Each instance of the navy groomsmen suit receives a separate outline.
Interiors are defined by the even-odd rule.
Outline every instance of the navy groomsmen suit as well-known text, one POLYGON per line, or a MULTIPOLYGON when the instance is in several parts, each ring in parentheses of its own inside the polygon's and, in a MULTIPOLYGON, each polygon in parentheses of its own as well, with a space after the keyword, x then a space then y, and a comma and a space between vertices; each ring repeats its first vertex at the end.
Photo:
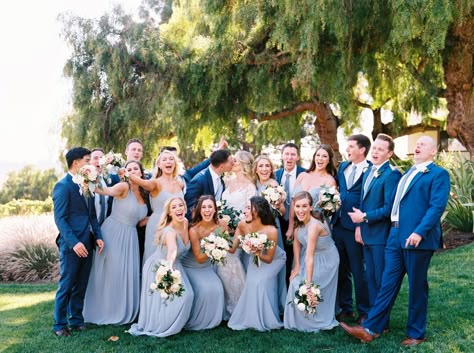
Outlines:
POLYGON ((68 174, 56 184, 53 191, 54 217, 59 233, 56 242, 59 248, 60 264, 60 278, 55 300, 54 317, 54 332, 67 329, 67 325, 77 328, 85 324, 82 313, 84 298, 92 262, 93 251, 96 241, 102 238, 94 204, 94 198, 85 198, 80 194, 78 185, 73 182, 71 174, 68 174), (79 242, 83 243, 88 253, 88 257, 79 257, 72 248, 79 242))
MULTIPOLYGON (((360 223, 361 233, 363 244, 363 251, 368 288, 370 305, 374 304, 378 289, 380 288, 384 264, 384 257, 385 247, 391 224, 390 215, 397 185, 401 177, 400 171, 390 165, 389 161, 385 161, 378 169, 365 192, 362 189, 360 201, 360 210, 366 213, 366 222, 360 223)), ((369 173, 365 173, 362 182, 362 187, 364 187, 369 173)))
POLYGON ((353 207, 360 208, 360 200, 363 187, 362 179, 368 174, 367 170, 373 165, 368 161, 368 165, 363 171, 361 175, 350 188, 348 188, 344 172, 346 168, 352 167, 352 163, 346 161, 341 163, 336 178, 338 183, 341 200, 341 208, 335 214, 331 220, 333 227, 333 237, 340 256, 340 260, 338 280, 338 295, 337 304, 342 313, 353 315, 352 300, 352 284, 351 277, 354 277, 354 283, 357 309, 360 318, 365 318, 369 309, 369 304, 367 282, 365 275, 362 245, 355 241, 355 229, 358 224, 353 223, 347 212, 353 212, 353 207))

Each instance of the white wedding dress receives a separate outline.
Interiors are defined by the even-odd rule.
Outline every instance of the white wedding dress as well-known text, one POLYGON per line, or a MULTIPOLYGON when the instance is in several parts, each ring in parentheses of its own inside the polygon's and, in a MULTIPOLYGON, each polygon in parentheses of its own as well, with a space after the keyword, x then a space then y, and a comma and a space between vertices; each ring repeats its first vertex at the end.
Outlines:
MULTIPOLYGON (((237 249, 236 253, 227 255, 227 261, 226 265, 221 265, 217 266, 217 273, 223 283, 225 298, 225 307, 224 320, 228 320, 234 309, 239 299, 245 284, 245 280, 246 274, 241 259, 241 249, 237 249)), ((221 199, 226 201, 226 205, 242 212, 244 211, 247 202, 251 197, 256 195, 256 187, 252 184, 250 184, 246 187, 230 192, 227 187, 222 194, 221 199)), ((248 259, 248 257, 243 258, 248 259)))

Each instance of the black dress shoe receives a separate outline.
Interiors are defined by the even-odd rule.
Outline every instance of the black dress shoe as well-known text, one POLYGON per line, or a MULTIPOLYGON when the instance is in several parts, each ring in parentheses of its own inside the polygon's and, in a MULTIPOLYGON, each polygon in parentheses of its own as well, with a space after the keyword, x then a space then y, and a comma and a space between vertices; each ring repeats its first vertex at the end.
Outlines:
POLYGON ((71 336, 70 332, 66 329, 68 328, 63 328, 65 329, 59 329, 61 330, 54 331, 54 334, 59 337, 67 337, 71 336))
POLYGON ((355 316, 353 312, 342 312, 338 314, 337 313, 336 318, 338 321, 346 319, 354 319, 355 316))

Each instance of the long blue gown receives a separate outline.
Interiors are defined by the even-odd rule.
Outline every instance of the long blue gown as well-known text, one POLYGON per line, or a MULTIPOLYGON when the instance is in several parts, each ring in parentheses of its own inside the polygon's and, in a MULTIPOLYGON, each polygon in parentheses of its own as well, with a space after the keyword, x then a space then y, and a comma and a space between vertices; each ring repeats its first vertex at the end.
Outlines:
POLYGON ((110 324, 120 325, 132 322, 138 314, 140 293, 139 272, 140 268, 138 242, 136 224, 146 216, 147 209, 145 204, 140 205, 134 194, 130 191, 124 199, 114 199, 111 215, 105 220, 101 227, 102 234, 105 245, 102 254, 94 253, 91 272, 86 292, 83 313, 85 322, 101 325, 110 324))
MULTIPOLYGON (((158 246, 152 256, 148 258, 143 267, 142 287, 138 323, 132 325, 128 332, 135 336, 142 335, 161 337, 165 337, 179 333, 184 327, 190 316, 194 295, 193 290, 184 268, 181 263, 181 257, 186 254, 190 247, 190 243, 185 245, 179 235, 177 237, 177 256, 172 268, 181 272, 182 283, 185 290, 181 297, 176 297, 171 301, 169 298, 165 303, 158 292, 150 293, 150 284, 155 281, 156 274, 153 270, 154 265, 159 263, 162 260, 166 260, 167 254, 167 248, 164 244, 158 246)), ((170 227, 163 228, 163 238, 167 231, 171 231, 170 227)))
POLYGON ((284 327, 287 329, 309 332, 317 332, 321 330, 329 330, 339 325, 335 318, 335 306, 338 278, 339 256, 338 252, 333 240, 328 226, 313 218, 306 226, 298 228, 298 238, 301 244, 300 263, 300 273, 290 282, 286 303, 292 303, 295 297, 295 291, 299 289, 301 282, 306 279, 305 259, 308 241, 308 228, 311 223, 317 222, 328 232, 328 236, 319 236, 317 242, 314 254, 314 265, 312 282, 320 286, 321 296, 323 300, 317 307, 317 312, 313 315, 306 317, 304 312, 298 310, 295 304, 287 304, 284 314, 284 327))

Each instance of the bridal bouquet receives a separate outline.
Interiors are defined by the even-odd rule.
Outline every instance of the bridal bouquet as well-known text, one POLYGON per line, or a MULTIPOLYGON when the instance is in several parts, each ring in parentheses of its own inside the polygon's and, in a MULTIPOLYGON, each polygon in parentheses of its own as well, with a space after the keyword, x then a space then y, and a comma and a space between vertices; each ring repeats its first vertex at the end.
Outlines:
POLYGON ((255 253, 270 249, 275 246, 275 242, 271 240, 268 240, 267 234, 255 232, 251 232, 243 236, 241 234, 239 237, 240 245, 245 252, 253 255, 253 262, 257 267, 260 266, 260 260, 259 256, 255 254, 255 253))
POLYGON ((315 206, 321 208, 323 211, 324 215, 328 217, 332 215, 340 208, 341 204, 341 200, 340 195, 335 186, 330 187, 322 184, 319 194, 318 200, 315 206))
POLYGON ((216 201, 218 214, 219 219, 224 219, 227 223, 229 228, 233 233, 237 227, 242 218, 243 214, 241 211, 237 210, 234 208, 226 205, 226 200, 216 201))
POLYGON ((323 301, 320 291, 319 286, 311 282, 309 283, 305 281, 300 283, 300 287, 295 292, 295 297, 292 303, 296 306, 299 311, 304 311, 306 318, 308 314, 315 314, 319 303, 323 301))
POLYGON ((101 184, 99 182, 98 178, 98 174, 95 166, 91 165, 85 165, 80 168, 79 172, 73 176, 73 182, 79 185, 80 189, 80 194, 86 197, 90 197, 94 196, 95 191, 97 187, 101 188, 101 184))
POLYGON ((152 272, 156 272, 155 281, 150 284, 150 292, 159 292, 161 297, 165 303, 169 298, 172 302, 175 296, 180 297, 182 296, 185 290, 182 284, 181 279, 181 275, 180 271, 172 269, 169 265, 167 261, 163 260, 159 264, 155 265, 152 272))
POLYGON ((231 244, 229 232, 223 231, 219 226, 215 231, 211 233, 200 241, 201 253, 205 253, 210 259, 211 263, 219 265, 225 265, 227 260, 226 259, 227 254, 231 244))
POLYGON ((266 189, 262 192, 261 196, 265 198, 269 203, 273 212, 275 217, 279 215, 281 214, 278 210, 279 205, 286 200, 287 196, 283 186, 278 185, 274 186, 270 185, 267 185, 266 189))
POLYGON ((102 176, 106 179, 109 184, 111 181, 110 174, 117 174, 118 171, 125 162, 126 161, 122 158, 122 154, 118 153, 114 153, 111 150, 110 152, 101 157, 99 161, 99 164, 102 169, 102 176))

